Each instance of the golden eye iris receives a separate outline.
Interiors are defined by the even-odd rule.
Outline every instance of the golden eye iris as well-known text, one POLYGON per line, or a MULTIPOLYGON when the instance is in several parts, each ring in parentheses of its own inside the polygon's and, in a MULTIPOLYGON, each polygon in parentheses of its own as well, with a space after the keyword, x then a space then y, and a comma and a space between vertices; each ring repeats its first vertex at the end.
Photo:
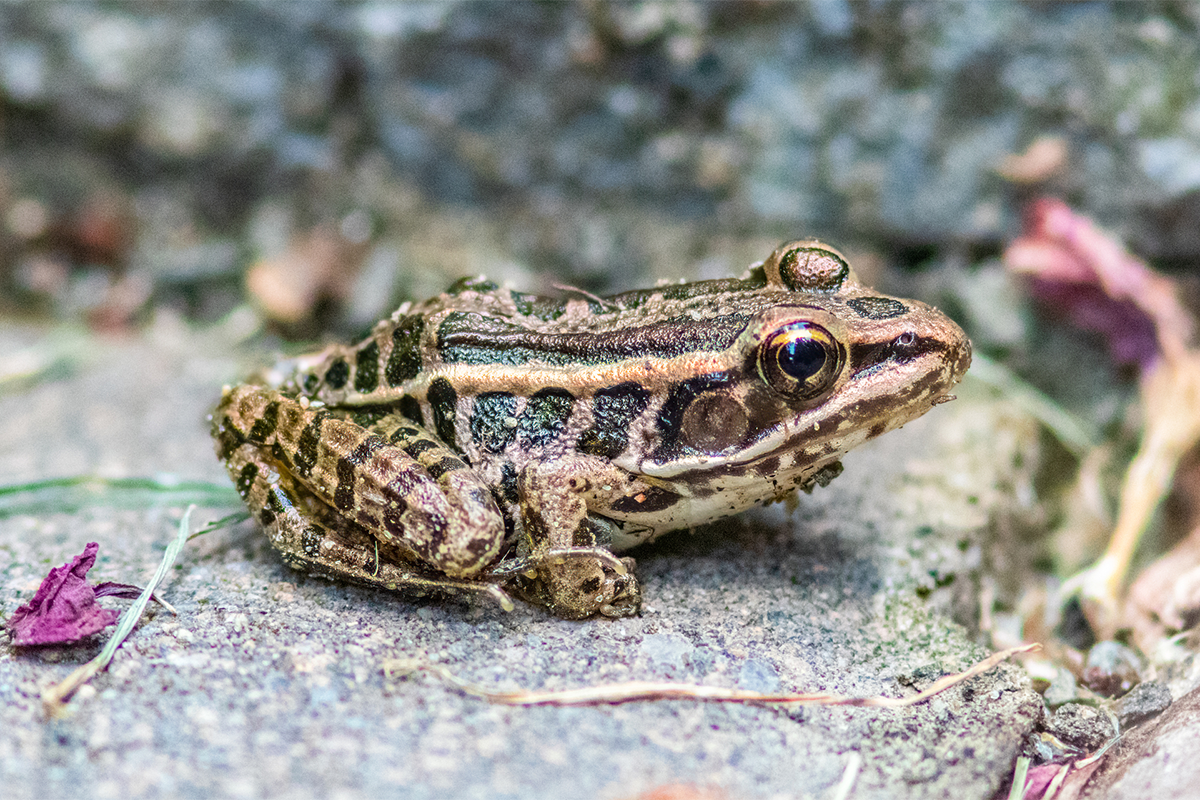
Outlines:
POLYGON ((804 400, 812 399, 825 393, 835 384, 844 364, 844 350, 828 331, 814 323, 800 321, 787 324, 770 334, 760 346, 758 354, 758 367, 761 377, 772 389, 793 399, 804 400))

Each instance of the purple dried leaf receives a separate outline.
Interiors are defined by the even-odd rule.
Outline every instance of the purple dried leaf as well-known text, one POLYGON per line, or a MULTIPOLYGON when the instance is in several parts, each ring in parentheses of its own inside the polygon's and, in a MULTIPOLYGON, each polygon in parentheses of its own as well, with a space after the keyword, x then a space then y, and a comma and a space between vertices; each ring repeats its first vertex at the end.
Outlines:
MULTIPOLYGON (((121 599, 134 600, 139 598, 144 589, 135 585, 107 581, 97 584, 94 588, 96 598, 111 596, 121 599)), ((157 595, 152 593, 149 599, 173 614, 177 613, 173 607, 157 595)))
POLYGON ((1010 270, 1030 277, 1032 293, 1049 307, 1065 315, 1078 327, 1103 334, 1116 363, 1137 364, 1146 376, 1162 357, 1174 361, 1186 353, 1197 324, 1179 300, 1177 285, 1126 251, 1119 241, 1057 199, 1043 198, 1031 204, 1026 213, 1022 236, 1010 244, 1003 257, 1010 270))
POLYGON ((83 552, 64 565, 51 570, 29 603, 18 608, 5 624, 13 645, 24 646, 71 643, 85 638, 117 622, 119 615, 116 611, 102 608, 96 604, 96 590, 86 582, 86 575, 95 563, 99 543, 92 542, 86 545, 83 552))

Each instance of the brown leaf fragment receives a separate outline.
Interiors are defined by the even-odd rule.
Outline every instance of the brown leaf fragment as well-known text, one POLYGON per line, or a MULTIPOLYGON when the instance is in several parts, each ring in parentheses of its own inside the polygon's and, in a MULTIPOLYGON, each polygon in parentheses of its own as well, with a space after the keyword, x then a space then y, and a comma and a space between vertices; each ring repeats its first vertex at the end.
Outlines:
POLYGON ((30 602, 18 608, 5 624, 13 645, 22 646, 61 644, 76 642, 94 634, 117 621, 119 613, 96 605, 96 589, 87 583, 86 575, 95 563, 99 543, 92 542, 86 545, 83 552, 64 565, 50 570, 30 602))
POLYGON ((1143 570, 1130 587, 1124 609, 1123 627, 1131 628, 1134 642, 1142 652, 1153 652, 1156 645, 1165 638, 1200 622, 1200 525, 1182 541, 1143 570))
POLYGON ((997 167, 997 173, 1002 177, 1014 183, 1026 185, 1041 183, 1061 173, 1066 166, 1070 155, 1069 145, 1064 137, 1054 136, 1041 136, 1036 139, 1021 153, 1008 155, 997 167))
POLYGON ((1058 790, 1070 769, 1070 764, 1051 763, 1038 765, 1030 768, 1027 775, 1027 779, 1021 796, 1023 800, 1048 800, 1053 797, 1058 790))
POLYGON ((311 313, 322 299, 340 300, 347 296, 366 250, 364 243, 350 241, 337 231, 325 226, 318 226, 293 241, 285 252, 259 261, 248 270, 246 279, 248 291, 267 316, 286 325, 298 323, 311 313))
POLYGON ((1030 780, 1026 785, 1022 800, 1076 800, 1085 786, 1092 773, 1096 771, 1100 762, 1086 759, 1062 764, 1048 764, 1030 769, 1030 780))

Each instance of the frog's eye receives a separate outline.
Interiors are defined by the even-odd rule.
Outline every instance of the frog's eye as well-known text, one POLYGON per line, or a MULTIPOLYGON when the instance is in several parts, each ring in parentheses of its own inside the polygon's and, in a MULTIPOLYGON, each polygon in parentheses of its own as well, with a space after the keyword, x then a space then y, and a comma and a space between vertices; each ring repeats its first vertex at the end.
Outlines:
POLYGON ((827 330, 813 323, 798 320, 773 331, 758 348, 758 370, 764 381, 774 390, 795 400, 808 400, 822 395, 833 386, 841 372, 844 362, 844 350, 827 330))

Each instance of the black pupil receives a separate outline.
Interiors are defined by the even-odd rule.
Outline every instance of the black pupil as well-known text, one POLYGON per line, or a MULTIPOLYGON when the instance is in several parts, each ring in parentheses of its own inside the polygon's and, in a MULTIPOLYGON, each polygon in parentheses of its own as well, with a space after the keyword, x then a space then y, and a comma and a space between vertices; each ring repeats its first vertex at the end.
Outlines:
POLYGON ((780 349, 778 355, 778 363, 783 372, 795 379, 802 382, 807 380, 821 371, 826 361, 826 354, 824 348, 811 337, 794 338, 780 349))

